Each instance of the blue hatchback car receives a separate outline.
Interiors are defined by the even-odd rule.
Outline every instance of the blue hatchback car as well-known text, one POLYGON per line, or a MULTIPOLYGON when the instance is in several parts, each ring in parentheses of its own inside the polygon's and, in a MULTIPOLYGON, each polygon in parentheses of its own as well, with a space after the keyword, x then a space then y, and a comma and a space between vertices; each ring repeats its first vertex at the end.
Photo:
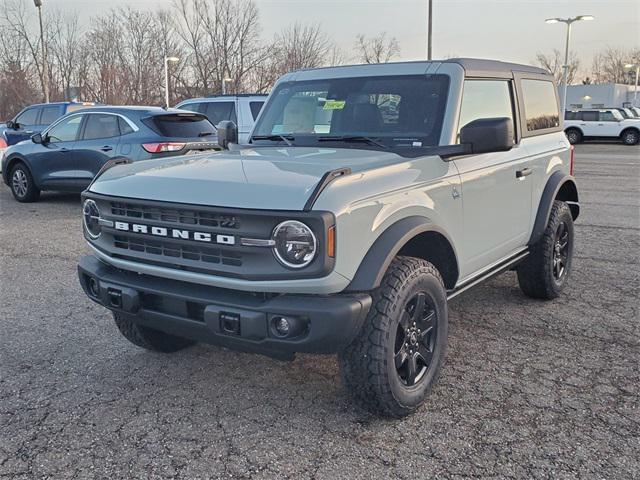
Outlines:
POLYGON ((115 158, 137 161, 219 149, 215 128, 203 114, 159 107, 95 107, 74 112, 61 118, 42 132, 32 136, 30 140, 21 142, 6 149, 2 158, 2 173, 4 182, 10 187, 15 198, 20 202, 32 202, 37 200, 41 190, 83 191, 106 162, 115 158))

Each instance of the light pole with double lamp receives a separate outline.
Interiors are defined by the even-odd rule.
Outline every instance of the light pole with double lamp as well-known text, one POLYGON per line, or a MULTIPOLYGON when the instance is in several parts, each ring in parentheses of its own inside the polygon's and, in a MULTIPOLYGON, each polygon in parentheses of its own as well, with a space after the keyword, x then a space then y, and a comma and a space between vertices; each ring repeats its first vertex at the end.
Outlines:
POLYGON ((627 69, 631 69, 635 67, 635 78, 634 95, 633 106, 638 108, 637 97, 638 83, 638 79, 640 71, 640 64, 626 64, 624 67, 627 69))
POLYGON ((165 56, 164 61, 165 84, 165 102, 166 108, 169 108, 169 79, 168 66, 169 62, 178 62, 180 58, 176 57, 169 57, 165 56))
POLYGON ((565 58, 563 68, 563 83, 562 106, 563 117, 566 110, 566 104, 567 90, 569 62, 569 47, 571 31, 571 27, 574 22, 581 21, 587 21, 594 20, 594 15, 581 15, 570 18, 552 18, 546 19, 546 23, 552 24, 553 23, 564 23, 567 25, 565 51, 565 58))

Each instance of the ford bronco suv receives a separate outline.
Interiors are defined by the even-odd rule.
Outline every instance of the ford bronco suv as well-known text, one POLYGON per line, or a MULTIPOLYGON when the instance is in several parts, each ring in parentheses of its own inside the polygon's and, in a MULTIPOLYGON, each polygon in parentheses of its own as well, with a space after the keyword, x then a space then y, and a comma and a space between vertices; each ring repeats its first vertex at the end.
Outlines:
POLYGON ((201 341, 289 360, 298 352, 338 354, 344 382, 359 403, 378 413, 399 417, 417 409, 436 381, 446 354, 449 299, 500 272, 514 268, 522 291, 531 298, 554 299, 563 291, 571 270, 574 234, 573 223, 579 212, 577 188, 572 173, 574 155, 563 131, 553 78, 540 68, 483 60, 455 60, 320 68, 287 73, 276 84, 245 147, 236 145, 237 130, 232 122, 220 122, 218 133, 223 152, 134 163, 114 162, 100 173, 83 195, 84 234, 93 254, 79 260, 79 281, 89 298, 111 310, 121 333, 136 346, 169 353, 201 341))

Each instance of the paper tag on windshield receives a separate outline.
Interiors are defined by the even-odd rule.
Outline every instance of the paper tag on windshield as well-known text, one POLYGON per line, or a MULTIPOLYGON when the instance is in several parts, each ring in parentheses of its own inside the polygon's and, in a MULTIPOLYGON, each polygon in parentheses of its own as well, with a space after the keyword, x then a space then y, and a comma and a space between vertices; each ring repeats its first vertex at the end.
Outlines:
POLYGON ((344 100, 326 100, 323 109, 326 110, 333 110, 344 109, 346 101, 344 100))

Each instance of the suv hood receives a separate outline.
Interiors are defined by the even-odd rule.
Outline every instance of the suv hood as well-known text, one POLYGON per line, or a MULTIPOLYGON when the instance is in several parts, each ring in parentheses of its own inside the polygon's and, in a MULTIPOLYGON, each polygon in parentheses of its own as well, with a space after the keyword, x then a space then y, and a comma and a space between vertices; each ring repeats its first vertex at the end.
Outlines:
POLYGON ((113 196, 200 205, 255 209, 302 210, 317 183, 327 171, 347 166, 356 172, 389 164, 403 162, 403 158, 394 153, 369 150, 302 147, 259 147, 210 154, 181 156, 135 162, 111 168, 98 177, 90 187, 91 192, 113 196))

